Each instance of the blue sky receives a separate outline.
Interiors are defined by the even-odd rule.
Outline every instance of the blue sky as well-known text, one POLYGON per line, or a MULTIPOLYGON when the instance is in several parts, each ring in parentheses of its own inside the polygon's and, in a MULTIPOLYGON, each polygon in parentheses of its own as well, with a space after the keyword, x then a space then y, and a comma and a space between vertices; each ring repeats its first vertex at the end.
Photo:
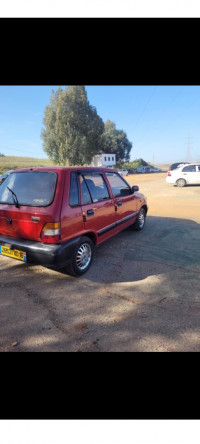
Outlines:
MULTIPOLYGON (((115 123, 117 128, 125 131, 128 138, 132 143, 131 159, 142 158, 148 162, 156 164, 171 163, 178 161, 200 161, 200 86, 180 86, 143 85, 139 86, 85 86, 90 104, 96 107, 98 113, 105 123, 108 118, 115 123)), ((2 86, 0 88, 0 153, 7 155, 25 156, 45 158, 46 156, 42 148, 42 141, 40 137, 45 106, 49 104, 49 100, 52 89, 56 90, 57 85, 47 86, 2 86)))

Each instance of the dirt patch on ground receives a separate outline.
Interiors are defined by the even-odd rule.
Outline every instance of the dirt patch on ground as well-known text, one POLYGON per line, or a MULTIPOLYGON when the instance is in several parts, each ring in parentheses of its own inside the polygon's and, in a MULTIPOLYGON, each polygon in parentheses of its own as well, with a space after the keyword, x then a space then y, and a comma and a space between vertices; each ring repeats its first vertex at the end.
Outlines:
POLYGON ((0 257, 1 272, 0 295, 0 351, 16 352, 21 351, 86 351, 90 352, 113 351, 200 351, 200 298, 199 294, 200 250, 200 212, 199 208, 200 186, 192 186, 177 188, 165 182, 166 172, 156 174, 137 174, 126 177, 130 185, 139 185, 141 191, 147 196, 149 209, 146 225, 142 232, 134 232, 130 227, 106 242, 96 249, 93 265, 87 274, 80 278, 74 278, 62 273, 35 265, 27 265, 5 257, 0 257))

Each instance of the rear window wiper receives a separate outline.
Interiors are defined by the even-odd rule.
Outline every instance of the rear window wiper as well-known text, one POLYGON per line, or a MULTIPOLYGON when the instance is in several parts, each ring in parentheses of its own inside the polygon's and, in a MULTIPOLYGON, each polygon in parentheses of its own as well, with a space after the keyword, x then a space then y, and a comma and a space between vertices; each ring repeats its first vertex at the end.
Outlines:
POLYGON ((15 205, 18 209, 19 208, 19 204, 17 196, 13 190, 7 186, 7 189, 12 193, 12 197, 15 205))

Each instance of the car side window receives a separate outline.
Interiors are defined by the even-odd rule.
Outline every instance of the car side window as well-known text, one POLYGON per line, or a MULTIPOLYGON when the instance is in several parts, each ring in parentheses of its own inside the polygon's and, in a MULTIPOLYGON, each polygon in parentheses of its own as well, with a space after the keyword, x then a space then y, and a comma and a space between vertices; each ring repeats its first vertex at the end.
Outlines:
POLYGON ((123 180, 123 178, 116 173, 112 172, 107 172, 105 173, 111 186, 113 194, 116 197, 120 197, 125 196, 129 194, 131 194, 131 190, 127 183, 123 180))
POLYGON ((196 172, 196 166, 194 165, 189 165, 185 167, 181 170, 184 172, 196 172))
POLYGON ((82 205, 88 204, 93 202, 92 201, 90 193, 87 185, 83 176, 80 176, 81 190, 81 197, 82 205))
POLYGON ((75 172, 72 172, 70 176, 70 186, 69 201, 69 205, 71 206, 75 206, 79 205, 79 192, 78 185, 77 176, 75 172))
POLYGON ((92 202, 98 202, 104 200, 106 200, 110 198, 106 184, 101 173, 87 173, 83 175, 84 180, 89 192, 92 202))

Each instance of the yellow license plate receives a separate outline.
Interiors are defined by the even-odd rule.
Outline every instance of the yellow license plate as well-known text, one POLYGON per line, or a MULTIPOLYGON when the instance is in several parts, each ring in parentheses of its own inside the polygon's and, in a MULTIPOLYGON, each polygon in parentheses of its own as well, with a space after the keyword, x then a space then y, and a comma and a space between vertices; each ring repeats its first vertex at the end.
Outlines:
POLYGON ((13 250, 8 247, 0 245, 0 254, 20 260, 26 262, 27 260, 26 253, 22 251, 15 249, 13 249, 13 250))

